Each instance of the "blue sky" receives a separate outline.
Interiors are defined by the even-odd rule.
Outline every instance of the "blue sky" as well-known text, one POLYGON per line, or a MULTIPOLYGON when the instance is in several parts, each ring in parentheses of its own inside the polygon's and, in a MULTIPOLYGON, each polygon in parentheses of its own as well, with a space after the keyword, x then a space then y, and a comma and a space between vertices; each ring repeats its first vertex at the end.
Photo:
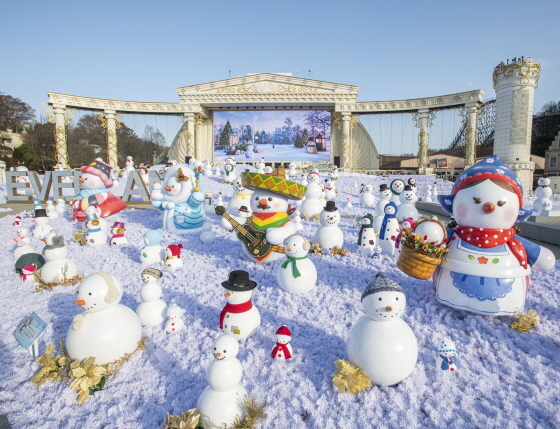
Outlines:
MULTIPOLYGON (((558 0, 528 1, 336 1, 187 1, 183 0, 67 2, 6 1, 0 7, 2 19, 0 91, 24 99, 40 113, 48 91, 104 98, 149 101, 178 101, 176 87, 227 78, 252 72, 287 72, 317 79, 360 86, 358 99, 365 101, 423 97, 479 89, 490 99, 494 96, 491 78, 493 67, 502 60, 520 56, 531 57, 542 64, 541 80, 535 94, 535 111, 549 100, 560 100, 560 4, 558 0)), ((393 150, 398 136, 407 134, 411 122, 393 115, 391 127, 400 124, 400 132, 387 131, 388 118, 376 118, 379 124, 371 133, 381 149, 393 150)), ((452 128, 449 117, 441 128, 452 128)), ((168 124, 165 134, 174 135, 168 124)))

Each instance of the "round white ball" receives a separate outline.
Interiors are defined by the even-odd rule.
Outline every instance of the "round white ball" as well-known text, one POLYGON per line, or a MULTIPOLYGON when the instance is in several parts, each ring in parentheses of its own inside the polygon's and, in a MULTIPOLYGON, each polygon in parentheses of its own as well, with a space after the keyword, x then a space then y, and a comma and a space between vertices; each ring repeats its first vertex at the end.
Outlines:
POLYGON ((429 243, 435 242, 438 244, 442 243, 445 237, 444 231, 441 225, 437 222, 430 220, 421 223, 416 227, 415 231, 423 240, 426 235, 429 243))

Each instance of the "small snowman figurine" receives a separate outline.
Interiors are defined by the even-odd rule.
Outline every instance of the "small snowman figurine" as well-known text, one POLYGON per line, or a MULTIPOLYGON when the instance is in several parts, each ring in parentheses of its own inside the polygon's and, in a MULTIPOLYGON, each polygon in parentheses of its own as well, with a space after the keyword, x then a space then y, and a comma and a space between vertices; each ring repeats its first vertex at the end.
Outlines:
POLYGON ((432 197, 437 200, 438 195, 437 182, 434 182, 432 188, 432 197))
POLYGON ((59 217, 59 213, 57 212, 52 200, 48 200, 46 203, 47 206, 46 207, 47 214, 49 218, 54 219, 59 217))
POLYGON ((98 224, 99 227, 108 237, 111 233, 108 220, 102 217, 101 216, 102 213, 100 208, 96 205, 89 205, 85 211, 86 215, 86 219, 87 219, 87 215, 94 214, 97 216, 98 224))
POLYGON ((28 230, 24 228, 17 229, 16 237, 9 242, 17 245, 13 253, 15 260, 19 259, 23 255, 29 253, 35 253, 34 248, 30 245, 31 239, 30 235, 28 230))
POLYGON ((264 169, 264 174, 269 175, 272 173, 273 169, 271 166, 266 166, 264 169))
POLYGON ((185 325, 182 317, 185 311, 181 308, 175 304, 173 304, 167 309, 166 316, 168 319, 165 326, 165 332, 170 333, 176 333, 184 328, 185 325))
POLYGON ((214 209, 213 200, 213 194, 210 192, 205 192, 204 194, 204 198, 203 207, 206 213, 213 213, 213 207, 214 209))
POLYGON ((64 215, 68 210, 68 205, 67 207, 66 202, 63 198, 57 198, 55 202, 56 204, 55 209, 56 211, 59 215, 59 217, 64 215))
POLYGON ((207 220, 209 219, 205 219, 205 222, 203 226, 203 231, 200 236, 200 239, 202 243, 207 244, 214 242, 216 236, 214 232, 212 230, 212 224, 207 220))
POLYGON ((125 224, 122 222, 114 222, 114 223, 111 229, 111 233, 112 235, 110 241, 110 245, 118 245, 127 244, 128 242, 126 237, 125 236, 125 224))
POLYGON ((85 235, 86 245, 101 245, 106 244, 107 240, 107 235, 100 227, 100 223, 99 219, 96 214, 87 214, 86 222, 84 222, 84 226, 87 230, 85 235))
POLYGON ((36 238, 41 239, 45 237, 53 228, 53 227, 48 224, 49 218, 47 214, 46 209, 37 209, 34 213, 33 222, 37 224, 33 230, 33 236, 36 238))
POLYGON ((427 188, 423 202, 433 202, 432 195, 432 186, 428 185, 427 188))
POLYGON ((439 343, 439 347, 437 349, 438 356, 436 358, 436 368, 446 371, 453 372, 460 368, 458 359, 456 355, 459 352, 456 348, 455 344, 450 338, 445 338, 439 343))
POLYGON ((352 201, 351 197, 349 197, 348 196, 347 201, 345 208, 347 209, 351 209, 353 208, 352 201))
POLYGON ((21 280, 22 282, 29 281, 34 281, 34 274, 37 268, 36 265, 31 264, 29 265, 25 265, 25 266, 21 268, 21 280))
POLYGON ((362 303, 366 313, 350 330, 347 341, 347 351, 350 362, 360 368, 374 385, 391 386, 397 384, 410 375, 415 367, 418 355, 418 347, 416 338, 411 328, 402 318, 406 305, 406 297, 400 285, 389 279, 384 273, 379 272, 376 277, 365 289, 362 296, 362 303))
POLYGON ((294 223, 296 227, 296 231, 299 231, 303 229, 303 226, 301 222, 302 221, 301 216, 301 214, 299 210, 295 210, 294 214, 293 212, 292 220, 294 223))
POLYGON ((15 219, 13 223, 13 226, 21 226, 22 219, 21 216, 15 216, 15 219))
POLYGON ((553 206, 552 202, 549 198, 553 195, 553 191, 550 187, 550 179, 546 176, 542 176, 544 177, 539 178, 537 182, 539 186, 535 188, 534 192, 536 199, 533 204, 533 210, 539 211, 542 210, 552 210, 553 206))
POLYGON ((379 236, 379 243, 384 253, 391 255, 395 255, 395 240, 399 233, 400 227, 397 217, 398 208, 395 203, 391 202, 385 206, 384 210, 385 214, 382 223, 379 236))
POLYGON ((276 343, 271 353, 271 357, 274 359, 283 360, 287 360, 293 357, 293 353, 292 346, 288 343, 291 341, 292 337, 291 333, 288 327, 283 324, 276 332, 275 336, 276 338, 276 343))
POLYGON ((342 248, 343 246, 344 239, 342 230, 338 226, 340 222, 340 214, 334 201, 327 201, 325 208, 320 214, 320 223, 321 225, 317 230, 314 237, 314 241, 318 243, 321 249, 330 249, 334 247, 338 247, 342 248))
POLYGON ((358 242, 358 250, 363 254, 367 256, 372 256, 375 247, 377 242, 377 237, 373 227, 373 217, 371 214, 367 214, 361 218, 361 228, 359 233, 358 242))
POLYGON ((291 179, 293 179, 297 177, 297 164, 293 162, 290 162, 288 166, 289 170, 288 173, 288 177, 291 179))
POLYGON ((375 208, 378 215, 382 214, 384 209, 385 205, 389 203, 391 199, 392 195, 392 193, 387 184, 381 184, 379 188, 379 196, 380 198, 375 208))
POLYGON ((164 265, 171 268, 178 268, 183 266, 183 262, 180 253, 183 246, 181 243, 176 245, 171 245, 167 246, 166 251, 166 257, 164 265))
POLYGON ((142 326, 148 325, 157 326, 162 323, 166 314, 168 308, 165 302, 161 299, 162 291, 159 281, 163 275, 162 271, 152 268, 147 268, 142 271, 141 276, 144 284, 140 290, 140 294, 143 301, 139 305, 136 310, 136 312, 141 322, 142 326))
POLYGON ((149 230, 142 236, 145 246, 141 249, 140 254, 140 262, 144 265, 153 265, 165 260, 166 256, 165 250, 163 248, 160 244, 163 232, 161 228, 156 230, 149 230))
POLYGON ((416 188, 416 179, 414 178, 409 178, 408 181, 408 185, 411 186, 413 192, 416 194, 417 189, 416 188))
POLYGON ((250 280, 248 272, 241 270, 231 271, 228 280, 221 283, 226 292, 224 296, 227 302, 220 314, 219 327, 226 334, 233 336, 238 340, 242 340, 248 338, 260 327, 261 317, 257 308, 253 306, 251 298, 253 290, 257 287, 257 282, 250 280))
POLYGON ((257 164, 257 173, 262 174, 264 174, 265 165, 264 163, 264 159, 262 156, 260 160, 257 164))
POLYGON ((362 186, 362 192, 361 192, 359 197, 360 201, 360 204, 365 207, 373 207, 375 199, 373 193, 374 188, 372 184, 366 184, 362 186))
POLYGON ((297 233, 286 238, 284 242, 284 248, 286 253, 287 259, 278 267, 276 275, 277 281, 281 289, 294 294, 304 294, 312 290, 316 283, 317 279, 317 270, 314 264, 307 256, 311 246, 308 240, 297 233))
POLYGON ((372 259, 378 261, 382 261, 382 249, 380 245, 375 245, 373 249, 373 252, 372 259))

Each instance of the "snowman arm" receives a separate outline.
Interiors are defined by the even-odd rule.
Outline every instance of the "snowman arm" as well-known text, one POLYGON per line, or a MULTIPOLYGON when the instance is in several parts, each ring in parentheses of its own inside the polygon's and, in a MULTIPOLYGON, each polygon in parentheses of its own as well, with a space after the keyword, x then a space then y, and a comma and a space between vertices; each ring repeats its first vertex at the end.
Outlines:
POLYGON ((517 235, 515 238, 520 241, 523 246, 524 246, 527 253, 528 261, 529 265, 533 267, 534 270, 539 271, 549 271, 554 267, 556 260, 553 253, 548 249, 544 247, 538 245, 524 238, 517 235))
POLYGON ((156 201, 152 200, 152 205, 153 207, 158 209, 160 210, 164 210, 162 206, 162 201, 156 201))
POLYGON ((269 242, 274 245, 281 245, 286 237, 296 233, 296 227, 294 221, 287 221, 283 226, 275 228, 271 228, 266 231, 266 237, 269 242))

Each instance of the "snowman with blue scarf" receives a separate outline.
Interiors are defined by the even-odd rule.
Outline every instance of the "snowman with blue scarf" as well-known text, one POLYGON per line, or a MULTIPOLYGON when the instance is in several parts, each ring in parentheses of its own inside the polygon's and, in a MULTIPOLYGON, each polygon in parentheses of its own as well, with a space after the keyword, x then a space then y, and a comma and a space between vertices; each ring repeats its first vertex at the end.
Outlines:
POLYGON ((538 271, 549 271, 554 267, 555 257, 551 251, 516 235, 513 223, 525 220, 532 213, 523 209, 523 191, 520 181, 510 169, 495 155, 479 162, 465 171, 454 184, 451 195, 439 195, 438 200, 443 208, 454 217, 457 225, 453 230, 448 227, 449 251, 433 275, 437 299, 445 305, 483 315, 512 315, 523 309, 530 282, 531 266, 538 271))
POLYGON ((437 349, 438 356, 436 358, 436 368, 446 371, 453 372, 460 368, 459 360, 456 355, 459 352, 456 348, 455 344, 452 340, 448 338, 444 338, 440 343, 437 349))

